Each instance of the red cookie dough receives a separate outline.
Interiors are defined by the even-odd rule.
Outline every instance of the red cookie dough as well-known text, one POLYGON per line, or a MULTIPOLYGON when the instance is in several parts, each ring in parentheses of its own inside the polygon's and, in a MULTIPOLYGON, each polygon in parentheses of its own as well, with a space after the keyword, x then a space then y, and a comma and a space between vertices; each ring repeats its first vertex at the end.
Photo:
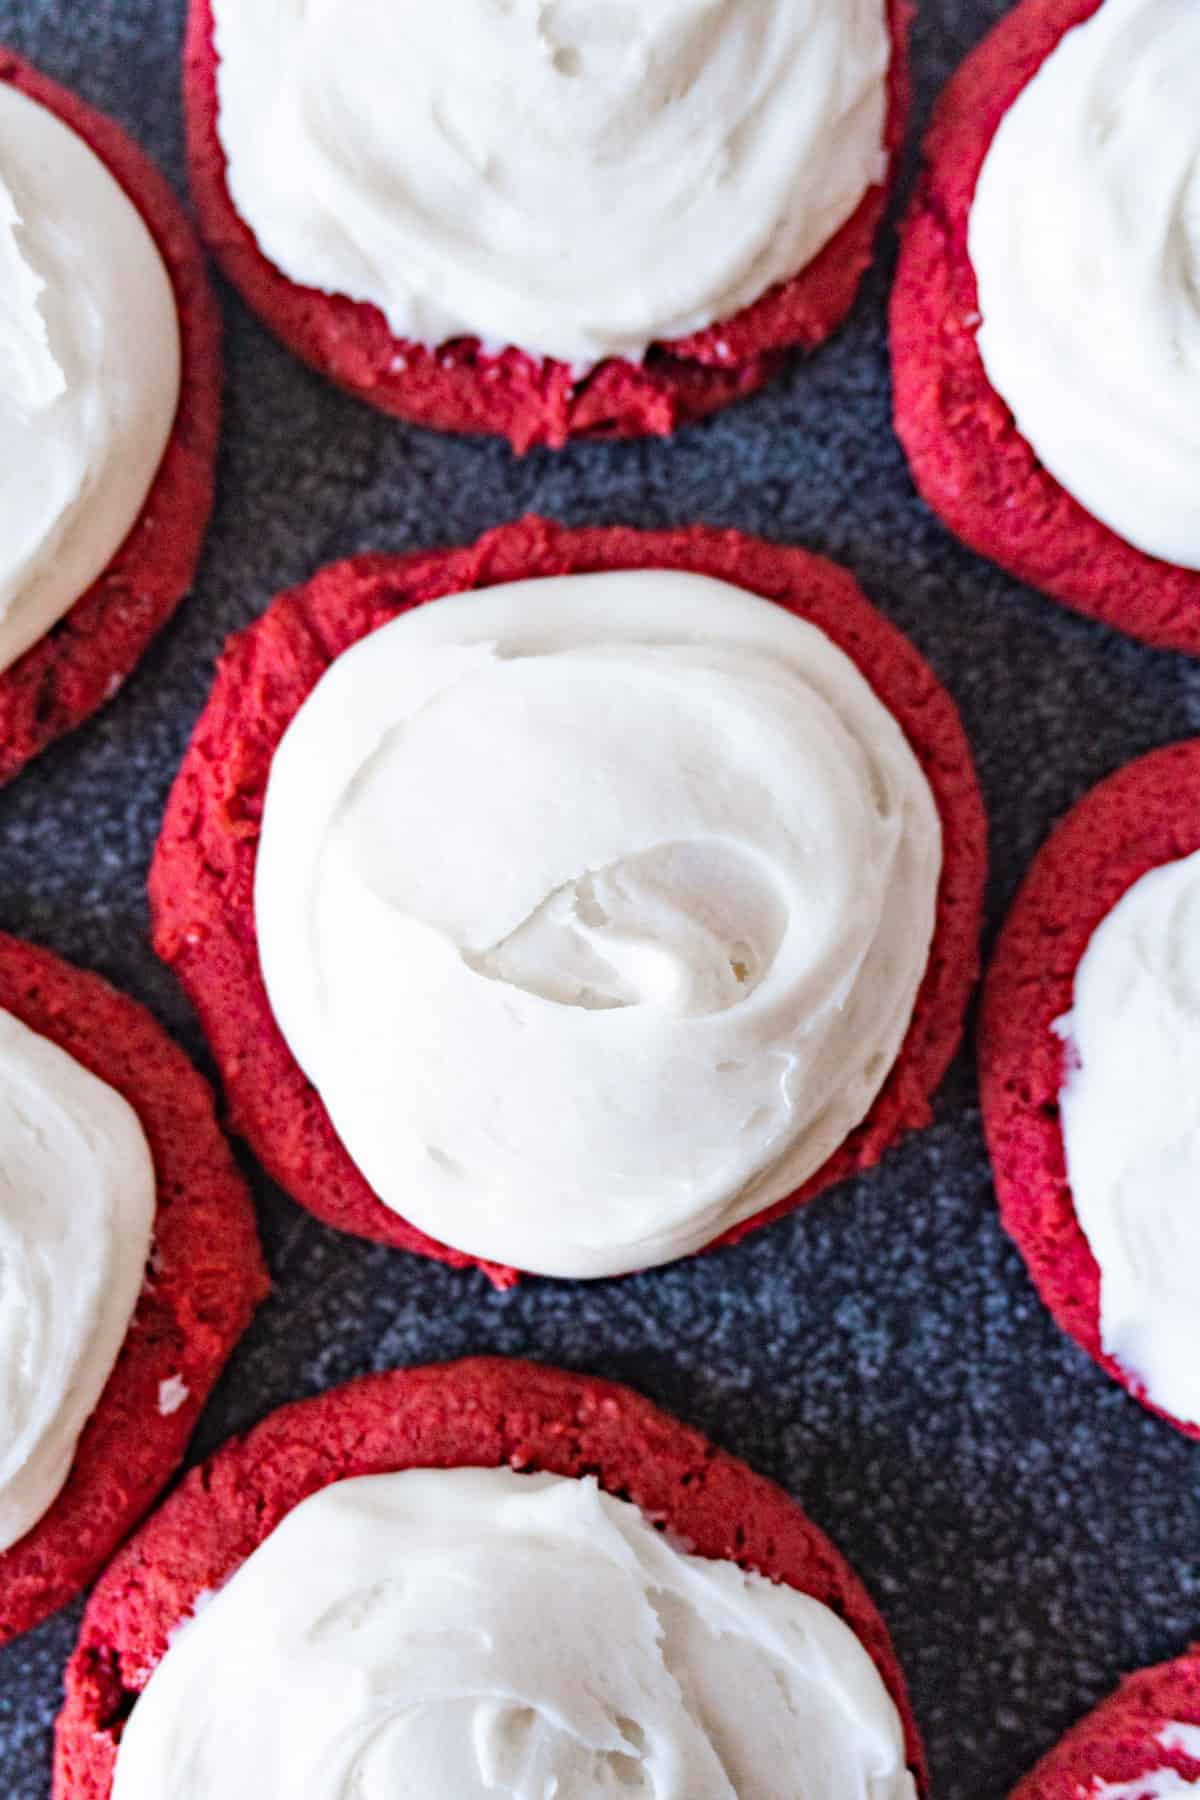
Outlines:
POLYGON ((226 646, 215 684, 172 791, 149 878, 155 949, 181 980, 200 1016, 223 1078, 233 1124, 276 1180, 324 1222, 459 1266, 479 1265, 502 1287, 517 1280, 517 1271, 486 1264, 432 1241, 379 1201, 341 1144, 319 1097, 290 1054, 271 1012, 259 969, 253 907, 253 884, 260 821, 271 760, 288 724, 321 675, 348 646, 405 610, 440 596, 535 577, 631 568, 673 568, 709 575, 766 596, 820 627, 856 664, 904 729, 931 785, 943 825, 944 859, 931 957, 901 1053, 867 1118, 801 1190, 716 1239, 728 1243, 875 1162, 898 1136, 930 1121, 929 1102, 959 1041, 966 1002, 975 979, 987 827, 967 744, 952 702, 916 649, 867 602, 850 574, 811 553, 701 526, 657 533, 614 527, 567 530, 531 517, 492 531, 471 547, 398 557, 364 556, 327 567, 306 584, 277 599, 262 618, 226 646))
POLYGON ((137 1113, 152 1152, 157 1185, 153 1246, 146 1276, 123 1348, 80 1439, 66 1484, 39 1523, 0 1557, 0 1645, 54 1612, 91 1580, 149 1507, 180 1463, 202 1406, 267 1287, 250 1197, 216 1122, 210 1088, 145 1010, 98 978, 22 941, 0 935, 0 1005, 118 1091, 137 1113), (180 1381, 181 1404, 167 1413, 160 1407, 160 1385, 180 1381))
POLYGON ((71 128, 107 167, 140 213, 159 251, 173 288, 181 334, 181 391, 172 433, 139 517, 108 567, 49 631, 0 676, 0 782, 4 782, 55 739, 77 725, 113 696, 191 585, 212 503, 222 375, 219 317, 195 235, 170 187, 138 147, 115 123, 5 49, 0 48, 0 80, 47 108, 71 128))
POLYGON ((1072 1009, 1075 971, 1095 930, 1127 890, 1152 868, 1200 850, 1200 738, 1152 752, 1108 777, 1079 802, 1042 848, 1025 878, 1004 926, 985 982, 979 1030, 979 1068, 983 1118, 1003 1223, 1020 1250, 1042 1298, 1061 1327, 1134 1396, 1192 1437, 1200 1438, 1200 1427, 1171 1418, 1148 1400, 1138 1381, 1102 1349, 1099 1269, 1077 1219, 1067 1178, 1059 1114, 1059 1096, 1065 1072, 1064 1047, 1052 1024, 1072 1009))
POLYGON ((67 1673, 65 1704, 56 1728, 54 1800, 104 1800, 110 1793, 121 1728, 166 1649, 171 1631, 192 1614, 198 1595, 218 1589, 298 1503, 336 1480, 413 1468, 506 1467, 573 1477, 594 1476, 604 1490, 631 1501, 698 1555, 735 1562, 819 1599, 851 1626, 877 1666, 904 1724, 908 1763, 926 1793, 924 1758, 900 1669, 885 1627, 864 1588, 832 1544, 783 1490, 624 1386, 516 1360, 483 1358, 373 1375, 273 1413, 245 1437, 232 1440, 186 1480, 111 1564, 90 1600, 67 1673))
POLYGON ((202 232, 225 272, 249 305, 293 352, 346 389, 387 412, 434 429, 502 434, 521 452, 539 444, 557 448, 576 436, 662 436, 760 388, 778 369, 787 349, 815 349, 841 323, 869 266, 911 109, 908 58, 909 0, 884 0, 893 44, 884 139, 888 170, 883 181, 866 192, 856 211, 805 269, 729 319, 687 338, 652 348, 643 365, 612 358, 578 381, 567 366, 510 348, 497 356, 483 353, 476 339, 457 339, 433 348, 394 338, 379 308, 294 284, 260 253, 255 237, 235 209, 226 183, 226 158, 219 138, 212 0, 190 0, 184 59, 184 94, 192 188, 202 232))
POLYGON ((899 267, 890 305, 895 424, 921 495, 956 535, 969 546, 1064 604, 1151 643, 1200 654, 1200 574, 1143 554, 1093 517, 1043 468, 987 377, 975 338, 980 320, 976 279, 967 248, 969 214, 979 173, 995 132, 1008 109, 1067 31, 1096 13, 1101 0, 1020 0, 965 62, 941 95, 924 148, 926 168, 902 230, 899 267))
POLYGON ((1200 1725, 1200 1649, 1199 1645, 1175 1661, 1140 1671, 1126 1679, 1118 1690, 1076 1726, 1039 1763, 1014 1790, 1010 1800, 1079 1800, 1094 1793, 1101 1784, 1133 1784, 1154 1770, 1169 1770, 1200 1784, 1200 1758, 1165 1749, 1157 1738, 1167 1724, 1200 1725))

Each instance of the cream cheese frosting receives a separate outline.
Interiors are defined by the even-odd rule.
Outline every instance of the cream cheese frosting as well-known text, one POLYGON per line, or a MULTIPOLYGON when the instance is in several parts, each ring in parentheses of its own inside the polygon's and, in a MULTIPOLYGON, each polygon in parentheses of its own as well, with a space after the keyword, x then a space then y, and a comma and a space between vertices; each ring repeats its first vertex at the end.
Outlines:
MULTIPOLYGON (((1189 1779, 1176 1770, 1159 1767, 1130 1782, 1112 1783, 1098 1782, 1088 1794, 1085 1800, 1174 1800, 1175 1796, 1200 1795, 1200 1777, 1189 1779)), ((1168 1752, 1178 1752, 1200 1763, 1200 1727, 1170 1722, 1159 1732, 1157 1742, 1168 1752)))
POLYGON ((141 510, 173 427, 181 384, 179 327, 171 283, 146 225, 116 180, 83 140, 54 114, 7 83, 0 83, 0 669, 7 668, 49 630, 111 562, 141 510))
POLYGON ((610 356, 639 359, 651 343, 688 334, 736 312, 807 265, 886 172, 883 142, 891 45, 884 0, 454 0, 435 6, 357 0, 213 0, 219 131, 231 199, 267 258, 295 283, 377 305, 397 338, 433 345, 464 335, 587 368, 610 356))
POLYGON ((706 1561, 673 1548, 631 1505, 601 1493, 594 1482, 492 1469, 415 1470, 340 1481, 299 1504, 172 1640, 126 1724, 117 1759, 113 1800, 272 1800, 382 1800, 411 1793, 424 1799, 619 1800, 916 1800, 898 1714, 871 1659, 848 1626, 819 1601, 725 1562, 706 1561))
POLYGON ((1194 1075, 1200 1064, 1200 852, 1152 870, 1131 887, 1096 929, 1076 970, 1072 1010, 1060 1027, 1069 1048, 1067 1073, 1061 1095, 1061 1122, 1069 1181, 1077 1215, 1100 1269, 1100 1330, 1105 1350, 1142 1383, 1150 1400, 1178 1419, 1200 1425, 1200 1093, 1194 1075))
POLYGON ((363 639, 333 663, 286 730, 268 776, 254 904, 261 966, 275 1019, 351 1156, 383 1202, 436 1238, 477 1256, 556 1276, 604 1276, 685 1255, 802 1184, 866 1114, 899 1051, 928 958, 941 862, 940 820, 927 782, 899 727, 846 656, 824 634, 773 603, 702 576, 650 570, 519 582, 413 609, 363 639))
POLYGON ((51 1042, 0 1010, 0 1552, 17 1542, 46 1512, 66 1481, 80 1433, 98 1401, 130 1325, 149 1251, 155 1202, 155 1180, 150 1154, 137 1116, 121 1096, 51 1042))
POLYGON ((969 253, 978 281, 981 324, 977 340, 986 372, 1042 464, 1087 511, 1138 549, 1184 568, 1200 569, 1200 19, 1195 0, 1105 0, 1093 16, 1067 34, 1006 112, 984 162, 970 214, 969 253))

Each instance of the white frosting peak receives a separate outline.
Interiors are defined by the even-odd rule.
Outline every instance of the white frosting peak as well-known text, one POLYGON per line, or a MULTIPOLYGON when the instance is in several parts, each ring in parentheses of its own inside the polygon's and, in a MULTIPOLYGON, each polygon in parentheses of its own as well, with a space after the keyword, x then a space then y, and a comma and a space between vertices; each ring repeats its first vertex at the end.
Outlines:
POLYGON ((1050 472, 1091 514, 1148 555, 1200 570, 1200 16, 1195 0, 1105 0, 1094 15, 1067 34, 1005 114, 984 162, 970 216, 969 248, 979 287, 979 347, 990 381, 1012 410, 1018 427, 1050 472))
POLYGON ((150 1245, 155 1193, 152 1162, 138 1119, 124 1099, 63 1051, 7 1013, 0 1012, 0 1552, 19 1540, 47 1510, 66 1480, 78 1438, 111 1372, 134 1310, 150 1245))
POLYGON ((849 660, 823 634, 774 604, 702 577, 653 571, 525 582, 419 607, 372 634, 335 661, 291 724, 272 762, 258 856, 255 903, 261 965, 276 1020, 350 1153, 383 1201, 444 1243, 535 1272, 584 1277, 622 1272, 683 1255, 801 1184, 867 1112, 899 1050, 926 964, 940 867, 940 825, 931 792, 903 735, 849 660))
POLYGON ((389 1800, 408 1793, 424 1800, 632 1800, 915 1800, 899 1717, 876 1668, 850 1629, 818 1601, 727 1564, 680 1554, 631 1506, 602 1494, 593 1482, 491 1469, 419 1470, 338 1482, 298 1505, 172 1642, 136 1705, 120 1743, 113 1800, 295 1800, 389 1800))
POLYGON ((1199 853, 1150 871, 1127 891, 1094 933, 1076 971, 1072 1012, 1061 1027, 1073 1054, 1061 1097, 1061 1120, 1068 1172, 1076 1213, 1101 1270, 1101 1329, 1105 1350, 1144 1384, 1150 1399, 1177 1418, 1200 1425, 1200 1083, 1200 857, 1199 853))
POLYGON ((883 0, 444 0, 439 6, 381 5, 375 0, 214 0, 220 131, 233 201, 267 255, 292 281, 378 305, 396 336, 433 345, 464 334, 585 367, 611 355, 639 357, 653 341, 684 335, 734 313, 810 262, 880 177, 890 41, 883 0))
POLYGON ((62 616, 112 560, 141 509, 172 429, 179 395, 179 332, 171 283, 141 216, 106 167, 66 123, 8 84, 0 83, 0 670, 11 665, 62 616))

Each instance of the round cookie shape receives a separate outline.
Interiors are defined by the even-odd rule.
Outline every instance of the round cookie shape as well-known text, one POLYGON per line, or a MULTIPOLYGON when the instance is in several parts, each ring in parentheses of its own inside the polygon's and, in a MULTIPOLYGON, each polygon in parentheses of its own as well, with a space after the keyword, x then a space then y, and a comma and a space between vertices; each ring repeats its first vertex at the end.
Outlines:
MULTIPOLYGON (((407 557, 363 557, 325 569, 300 589, 279 598, 260 621, 230 644, 169 801, 150 879, 155 948, 180 978, 197 1009, 222 1072, 235 1125, 278 1181, 325 1222, 462 1267, 477 1260, 427 1238, 377 1198, 343 1146, 317 1093, 294 1061, 270 1009, 260 969, 253 907, 257 854, 267 782, 274 753, 297 710, 333 661, 368 633, 424 601, 531 578, 635 569, 674 569, 716 578, 773 600, 818 628, 854 663, 905 734, 934 796, 944 839, 931 954, 901 1052, 866 1118, 801 1189, 715 1237, 728 1243, 875 1161, 898 1135, 929 1120, 929 1101, 954 1051, 975 972, 986 826, 968 751, 952 704, 914 648, 869 606, 850 576, 818 557, 705 527, 649 534, 620 528, 567 531, 541 520, 527 519, 494 531, 468 549, 407 557)), ((518 1271, 479 1260, 494 1281, 509 1286, 518 1271)))
POLYGON ((978 1053, 983 1120, 1003 1224, 1023 1256, 1038 1292, 1061 1328, 1137 1399, 1191 1437, 1200 1438, 1200 1426, 1173 1417, 1151 1401, 1136 1378, 1105 1350, 1101 1335, 1100 1270, 1077 1217, 1068 1179, 1059 1104, 1068 1052, 1055 1024, 1071 1012, 1076 971, 1093 935, 1121 898, 1148 872, 1200 849, 1200 806, 1188 800, 1200 781, 1200 740, 1188 740, 1148 754, 1104 780, 1080 801, 1042 847, 1022 883, 999 938, 984 984, 979 1026, 978 1053))
POLYGON ((890 308, 895 424, 920 494, 956 536, 974 549, 1056 600, 1142 640, 1196 654, 1200 651, 1200 573, 1147 555, 1096 519, 1049 473, 1014 423, 1011 409, 990 383, 977 342, 980 319, 977 281, 967 248, 971 208, 982 166, 1004 116, 1068 31, 1092 18, 1102 0, 1020 0, 965 61, 938 101, 924 148, 925 169, 901 233, 901 253, 890 308))
POLYGON ((338 1479, 420 1468, 500 1467, 572 1477, 594 1476, 603 1490, 634 1503, 649 1520, 697 1556, 732 1561, 822 1601, 852 1629, 876 1666, 903 1722, 909 1766, 922 1793, 926 1792, 923 1755, 895 1653, 873 1604, 836 1549, 780 1489, 628 1389, 606 1381, 508 1359, 486 1358, 369 1376, 319 1397, 283 1408, 191 1475, 114 1561, 92 1596, 66 1677, 66 1701, 56 1731, 54 1795, 62 1800, 101 1800, 110 1794, 121 1728, 168 1644, 171 1632, 191 1615, 201 1597, 221 1587, 294 1506, 338 1479))
POLYGON ((48 744, 86 719, 116 692, 191 585, 212 503, 222 375, 219 316, 195 234, 165 179, 116 124, 0 46, 0 80, 47 109, 76 133, 113 175, 143 219, 169 277, 178 315, 181 357, 180 397, 170 438, 137 519, 110 564, 52 628, 0 675, 0 782, 8 779, 48 744))
POLYGON ((1200 1792, 1200 1649, 1199 1645, 1174 1661, 1137 1671, 1077 1725, 1020 1781, 1010 1800, 1079 1800, 1080 1796, 1095 1796, 1095 1800, 1167 1800, 1168 1796, 1200 1792))
POLYGON ((910 8, 906 0, 884 0, 891 47, 883 144, 884 171, 847 220, 805 268, 729 318, 669 344, 655 345, 640 364, 613 357, 579 379, 568 364, 534 358, 514 348, 488 349, 469 337, 430 347, 394 337, 378 307, 294 284, 266 258, 229 197, 226 156, 218 134, 217 71, 212 0, 190 0, 184 56, 184 93, 191 182, 201 230, 225 273, 250 305, 294 353, 347 390, 394 415, 434 429, 505 435, 519 452, 538 445, 560 448, 572 437, 663 436, 757 390, 777 372, 790 348, 814 349, 834 331, 850 309, 872 254, 905 132, 911 97, 907 50, 910 8))
POLYGON ((268 1287, 250 1198, 215 1119, 211 1090, 144 1008, 99 979, 19 940, 0 935, 0 1006, 112 1087, 135 1111, 150 1148, 157 1183, 151 1257, 128 1333, 99 1401, 83 1429, 66 1484, 37 1524, 0 1557, 0 1644, 40 1622, 88 1583, 142 1516, 180 1463, 201 1407, 268 1287))

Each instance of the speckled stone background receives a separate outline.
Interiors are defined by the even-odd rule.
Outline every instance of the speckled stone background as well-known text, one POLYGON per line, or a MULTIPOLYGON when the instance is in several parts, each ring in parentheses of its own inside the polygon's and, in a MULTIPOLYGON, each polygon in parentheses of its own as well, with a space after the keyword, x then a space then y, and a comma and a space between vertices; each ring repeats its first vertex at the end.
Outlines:
MULTIPOLYGON (((282 1402, 375 1368, 484 1351, 525 1354, 627 1380, 781 1481, 844 1548, 879 1599, 907 1669, 940 1800, 1001 1800, 1025 1768, 1127 1669, 1177 1653, 1200 1634, 1200 1448, 1149 1417, 1056 1332, 996 1222, 968 1048, 945 1084, 933 1128, 890 1155, 879 1170, 737 1248, 653 1274, 590 1286, 533 1281, 512 1292, 323 1230, 260 1177, 256 1187, 275 1288, 203 1420, 196 1455, 282 1402)), ((227 291, 228 405, 218 507, 196 591, 115 704, 0 793, 0 924, 101 971, 143 1001, 205 1063, 204 1049, 186 1003, 148 950, 143 880, 162 807, 223 639, 322 561, 354 551, 462 541, 529 508, 576 522, 714 522, 817 548, 849 564, 875 601, 917 640, 957 699, 975 749, 993 826, 989 935, 1050 824, 1100 776, 1147 748, 1200 729, 1200 667, 1077 621, 956 547, 916 500, 890 426, 883 311, 894 245, 890 237, 849 325, 832 345, 757 398, 670 443, 586 447, 516 461, 503 445, 410 431, 335 393, 276 346, 227 291)), ((121 120, 181 185, 177 57, 184 0, 0 0, 0 38, 121 120)), ((0 1793, 22 1800, 47 1794, 49 1731, 79 1611, 73 1608, 0 1655, 0 1793)), ((948 73, 1004 7, 1003 0, 923 0, 914 42, 921 120, 948 73)))

